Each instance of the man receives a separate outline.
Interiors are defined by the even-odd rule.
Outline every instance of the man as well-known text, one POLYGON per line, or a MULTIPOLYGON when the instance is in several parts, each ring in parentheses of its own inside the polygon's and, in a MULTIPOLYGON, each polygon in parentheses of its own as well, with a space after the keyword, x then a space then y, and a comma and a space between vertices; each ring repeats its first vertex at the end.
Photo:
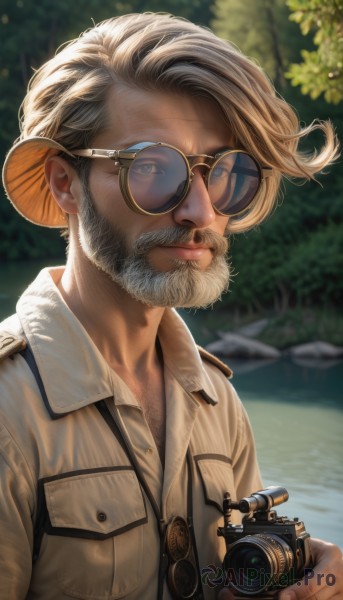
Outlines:
MULTIPOLYGON (((223 524, 222 501, 227 490, 235 500, 262 488, 250 427, 244 410, 227 378, 231 370, 198 348, 173 307, 211 305, 228 286, 227 232, 244 230, 263 220, 273 207, 281 175, 311 177, 337 156, 331 125, 319 124, 326 136, 325 148, 314 159, 296 152, 301 135, 292 109, 275 95, 269 83, 258 67, 208 31, 166 15, 129 15, 102 23, 68 45, 35 74, 24 102, 21 140, 10 151, 4 167, 4 183, 10 200, 24 217, 40 225, 68 229, 69 242, 66 268, 45 269, 19 300, 16 314, 3 323, 0 407, 1 490, 0 503, 0 598, 12 599, 153 599, 217 597, 219 587, 207 585, 200 575, 211 565, 220 566, 225 553, 224 539, 217 536, 217 526, 223 524)), ((314 541, 312 548, 316 575, 324 575, 309 586, 293 586, 293 598, 340 598, 341 555, 337 547, 314 541), (335 572, 336 586, 327 585, 326 573, 335 572)), ((227 588, 222 597, 232 597, 227 588)), ((278 597, 288 598, 284 589, 278 597)))

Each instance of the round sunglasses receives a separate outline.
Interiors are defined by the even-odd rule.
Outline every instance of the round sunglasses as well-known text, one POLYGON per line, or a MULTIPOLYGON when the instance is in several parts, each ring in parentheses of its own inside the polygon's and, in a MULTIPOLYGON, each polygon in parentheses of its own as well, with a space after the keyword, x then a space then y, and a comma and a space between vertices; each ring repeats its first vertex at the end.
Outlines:
POLYGON ((218 214, 231 217, 240 215, 249 209, 257 195, 263 179, 271 174, 272 169, 260 166, 255 159, 243 150, 228 148, 211 156, 204 154, 186 155, 174 146, 161 142, 142 142, 121 150, 99 149, 79 149, 71 151, 73 155, 90 158, 107 158, 112 160, 119 169, 119 183, 122 194, 128 206, 136 212, 147 215, 156 215, 165 214, 172 211, 182 203, 190 190, 195 168, 201 167, 203 177, 213 208, 218 214))

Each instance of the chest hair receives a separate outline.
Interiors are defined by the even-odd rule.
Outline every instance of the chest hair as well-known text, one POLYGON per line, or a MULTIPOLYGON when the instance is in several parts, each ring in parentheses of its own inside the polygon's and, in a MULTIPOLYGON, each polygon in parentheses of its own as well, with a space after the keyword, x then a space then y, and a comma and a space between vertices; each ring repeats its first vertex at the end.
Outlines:
POLYGON ((130 381, 129 386, 138 400, 157 447, 162 464, 164 467, 165 451, 166 411, 166 403, 163 370, 160 370, 148 379, 150 380, 140 381, 136 379, 130 381))

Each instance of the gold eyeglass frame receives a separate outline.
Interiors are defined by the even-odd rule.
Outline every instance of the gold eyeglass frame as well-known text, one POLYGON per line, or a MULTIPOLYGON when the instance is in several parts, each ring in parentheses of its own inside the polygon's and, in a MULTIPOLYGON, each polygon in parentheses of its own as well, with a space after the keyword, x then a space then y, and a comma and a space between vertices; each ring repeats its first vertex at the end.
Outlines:
POLYGON ((218 214, 228 217, 236 217, 250 210, 260 190, 263 180, 271 175, 273 169, 269 167, 261 167, 257 161, 245 150, 230 148, 217 153, 213 156, 202 154, 194 154, 186 155, 181 150, 174 146, 163 142, 141 142, 122 150, 112 149, 102 149, 94 148, 70 150, 74 156, 89 158, 106 158, 112 160, 119 169, 119 184, 121 192, 128 207, 137 213, 152 216, 157 216, 166 214, 176 209, 186 198, 190 189, 194 174, 193 170, 197 167, 206 167, 209 173, 204 176, 205 186, 207 187, 208 176, 223 156, 235 153, 240 153, 248 155, 255 162, 259 175, 259 185, 253 197, 247 207, 236 213, 228 214, 222 212, 212 203, 213 208, 218 214), (187 170, 187 184, 183 193, 177 204, 166 210, 158 212, 151 212, 144 209, 137 204, 131 192, 128 180, 130 166, 139 153, 149 147, 155 147, 169 147, 181 155, 185 163, 187 170))

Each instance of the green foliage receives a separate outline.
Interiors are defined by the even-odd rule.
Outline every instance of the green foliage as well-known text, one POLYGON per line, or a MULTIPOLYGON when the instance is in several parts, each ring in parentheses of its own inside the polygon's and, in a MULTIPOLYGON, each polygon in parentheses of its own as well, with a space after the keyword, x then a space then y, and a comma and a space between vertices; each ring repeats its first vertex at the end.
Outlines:
POLYGON ((8 201, 3 198, 0 204, 0 261, 26 259, 32 259, 46 257, 63 257, 65 253, 65 243, 61 238, 58 231, 44 228, 32 225, 17 214, 8 201))
POLYGON ((299 64, 292 64, 286 74, 294 86, 300 85, 302 93, 309 95, 314 100, 322 94, 328 103, 338 104, 343 98, 343 0, 287 0, 287 4, 292 12, 290 19, 299 24, 303 35, 307 35, 311 32, 315 32, 313 40, 317 49, 310 52, 304 49, 301 54, 303 61, 299 64))
MULTIPOLYGON (((262 313, 268 309, 284 315, 293 306, 314 305, 339 306, 343 299, 341 280, 342 264, 342 236, 343 206, 342 199, 343 177, 337 167, 322 182, 323 188, 314 182, 298 188, 290 184, 286 185, 284 200, 272 216, 260 228, 245 235, 235 237, 232 241, 232 262, 236 274, 230 292, 222 301, 226 311, 236 312, 262 313)), ((332 0, 309 0, 289 2, 277 0, 217 0, 215 4, 213 26, 218 34, 233 41, 245 53, 257 58, 288 102, 295 107, 303 122, 310 123, 314 118, 334 120, 339 136, 343 133, 342 105, 328 109, 328 104, 321 98, 314 103, 309 103, 307 98, 277 75, 279 63, 286 72, 291 62, 299 62, 302 51, 309 53, 314 49, 311 39, 303 37, 294 20, 290 21, 290 9, 296 4, 305 10, 315 4, 320 4, 320 8, 333 4, 332 0), (267 9, 272 12, 272 18, 267 18, 267 9), (277 58, 279 52, 281 61, 277 58)), ((320 145, 322 141, 316 134, 306 141, 306 150, 320 145)), ((342 4, 342 0, 337 0, 335 4, 342 4)), ((312 27, 312 21, 307 24, 312 27)))
POLYGON ((297 308, 289 309, 286 313, 270 318, 266 329, 258 336, 261 341, 281 349, 311 341, 324 340, 332 344, 340 346, 343 345, 343 318, 341 312, 333 310, 325 310, 321 308, 303 308, 297 308))
POLYGON ((216 0, 214 7, 214 18, 211 24, 217 35, 234 43, 247 55, 258 61, 274 82, 276 87, 279 91, 284 88, 286 84, 284 76, 284 72, 289 61, 295 59, 297 46, 298 34, 297 27, 288 20, 289 12, 284 0, 234 0, 216 0))
POLYGON ((285 199, 268 221, 258 229, 243 236, 235 236, 232 246, 232 262, 235 270, 238 274, 237 281, 233 283, 230 294, 224 299, 225 306, 232 308, 238 307, 253 311, 260 311, 269 307, 279 313, 285 312, 289 307, 310 305, 326 307, 343 305, 343 284, 341 274, 343 270, 343 207, 340 190, 343 184, 343 177, 337 169, 323 182, 324 189, 317 183, 307 184, 306 189, 288 184, 285 199))

